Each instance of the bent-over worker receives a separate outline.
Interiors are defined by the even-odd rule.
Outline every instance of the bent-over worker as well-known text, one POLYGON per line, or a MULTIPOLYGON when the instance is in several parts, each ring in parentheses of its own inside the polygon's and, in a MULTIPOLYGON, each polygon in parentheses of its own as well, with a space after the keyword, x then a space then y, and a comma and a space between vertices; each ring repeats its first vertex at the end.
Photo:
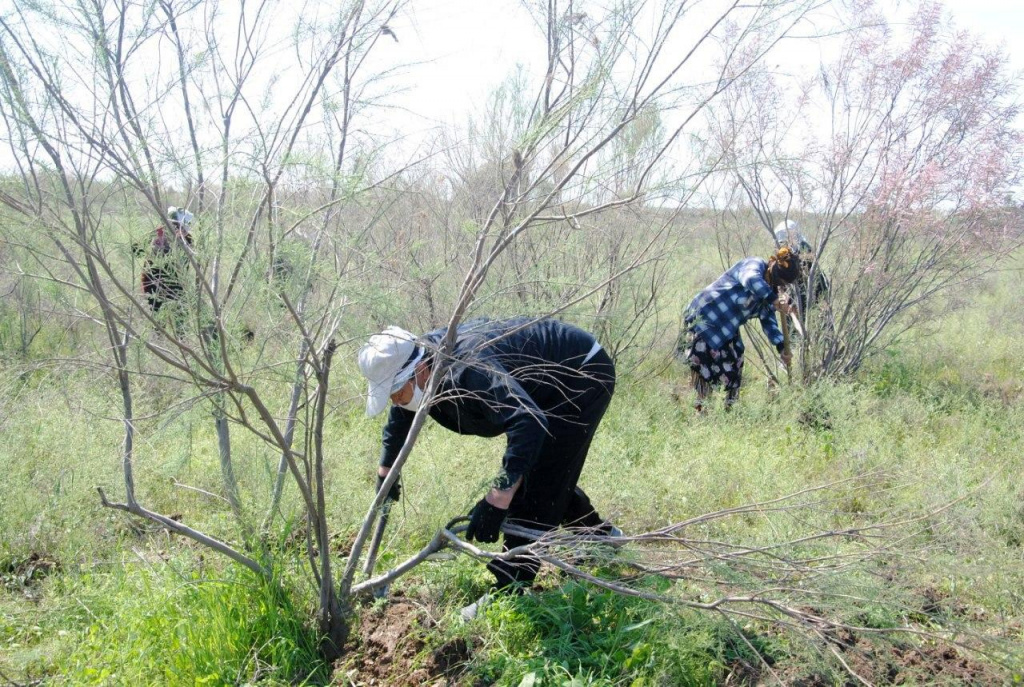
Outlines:
POLYGON ((787 366, 792 356, 784 350, 784 338, 775 316, 777 305, 785 317, 789 313, 790 305, 779 301, 779 290, 800 278, 801 267, 796 255, 787 247, 783 247, 767 260, 756 257, 743 258, 695 296, 685 311, 684 320, 685 328, 678 341, 676 355, 687 363, 691 372, 691 380, 696 393, 695 409, 701 413, 713 387, 722 385, 726 392, 726 408, 730 407, 738 398, 741 383, 745 349, 741 334, 741 326, 753 317, 759 318, 765 335, 776 348, 787 366))
MULTIPOLYGON (((497 542, 501 526, 507 520, 531 529, 548 530, 564 525, 591 528, 599 533, 618 537, 622 533, 598 515, 584 491, 577 486, 593 437, 612 398, 615 385, 614 362, 589 332, 553 319, 519 318, 501 321, 478 320, 459 326, 453 353, 428 410, 430 417, 453 432, 484 437, 507 436, 501 472, 485 496, 472 508, 466 538, 483 542, 497 542)), ((359 370, 369 381, 367 413, 372 416, 384 410, 390 398, 392 406, 384 430, 378 478, 378 490, 400 452, 424 395, 444 329, 418 337, 398 327, 390 327, 371 338, 358 355, 359 370)), ((529 586, 539 571, 539 559, 519 556, 509 561, 492 561, 487 566, 496 578, 495 589, 529 586)), ((506 534, 503 543, 504 551, 529 543, 527 539, 506 534)), ((474 617, 481 602, 464 609, 463 617, 474 617)), ((398 498, 398 491, 393 489, 388 498, 398 498)))

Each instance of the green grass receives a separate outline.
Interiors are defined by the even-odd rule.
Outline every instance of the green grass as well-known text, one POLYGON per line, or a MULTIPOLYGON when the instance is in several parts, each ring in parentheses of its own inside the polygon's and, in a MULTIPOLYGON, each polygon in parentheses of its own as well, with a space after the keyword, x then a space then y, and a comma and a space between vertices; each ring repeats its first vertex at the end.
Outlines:
MULTIPOLYGON (((971 308, 950 314, 873 360, 855 380, 770 391, 751 373, 736 410, 696 417, 686 401, 672 400, 682 372, 674 367, 623 379, 584 469, 582 483, 602 512, 632 532, 874 471, 885 471, 885 490, 854 481, 841 493, 840 508, 816 514, 808 526, 842 527, 871 517, 920 514, 955 500, 956 505, 919 532, 922 555, 906 562, 898 590, 879 576, 836 579, 836 588, 855 588, 873 602, 844 609, 850 620, 877 628, 911 622, 997 633, 1008 644, 1024 642, 1024 490, 1022 486, 1024 322, 992 314, 1013 312, 1021 290, 1014 275, 1000 275, 977 288, 971 308), (928 589, 941 593, 941 607, 921 615, 921 599, 928 589)), ((122 494, 116 387, 107 373, 21 360, 3 367, 0 466, 6 484, 0 518, 0 671, 16 680, 45 677, 53 684, 212 684, 321 682, 330 672, 316 658, 312 592, 299 565, 280 576, 283 591, 267 588, 218 557, 100 506, 94 487, 103 486, 113 499, 122 494)), ((712 685, 755 656, 731 623, 717 615, 681 612, 549 577, 540 593, 502 600, 469 627, 456 622, 457 609, 486 590, 487 576, 479 564, 463 560, 427 563, 395 588, 434 607, 438 621, 424 631, 427 648, 461 636, 473 644, 464 680, 499 684, 712 685)), ((174 417, 140 418, 135 469, 142 503, 235 543, 240 536, 226 505, 178 484, 218 493, 220 476, 209 404, 199 401, 174 417)), ((404 498, 393 514, 380 565, 387 565, 421 546, 451 517, 466 512, 497 469, 505 442, 459 437, 430 424, 406 470, 404 498)), ((372 494, 381 420, 362 417, 353 343, 338 356, 327 433, 329 518, 340 541, 352 533, 372 494)), ((278 455, 238 430, 233 436, 237 472, 253 523, 264 516, 278 455)), ((778 667, 838 677, 834 661, 819 652, 754 623, 742 635, 778 667)), ((709 531, 730 541, 761 542, 789 533, 792 523, 763 518, 732 518, 709 531)), ((139 415, 182 401, 175 385, 151 377, 135 382, 139 415)), ((279 540, 297 526, 298 498, 287 489, 279 540)), ((291 371, 276 372, 281 405, 291 371)), ((1002 675, 1009 680, 1018 657, 1006 655, 1002 675)))
POLYGON ((47 675, 53 684, 236 684, 259 680, 266 684, 295 684, 322 675, 326 669, 317 659, 316 638, 305 621, 306 614, 282 589, 260 582, 244 571, 202 565, 202 557, 180 556, 170 559, 161 551, 133 549, 138 558, 76 575, 61 575, 45 582, 40 607, 4 613, 0 644, 5 654, 27 674, 47 675))
MULTIPOLYGON (((668 614, 656 603, 625 597, 571 582, 552 590, 523 597, 505 597, 490 606, 481 622, 486 639, 472 672, 486 682, 501 685, 573 683, 587 685, 713 685, 723 678, 729 667, 741 659, 757 664, 756 655, 725 619, 687 614, 683 616, 668 614)), ((764 656, 773 661, 774 646, 753 634, 747 640, 764 656)))

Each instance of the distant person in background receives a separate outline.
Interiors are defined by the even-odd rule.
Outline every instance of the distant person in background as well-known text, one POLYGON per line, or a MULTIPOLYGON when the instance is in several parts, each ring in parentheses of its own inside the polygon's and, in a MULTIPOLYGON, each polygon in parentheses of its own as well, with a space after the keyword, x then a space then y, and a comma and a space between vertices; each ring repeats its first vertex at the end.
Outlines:
POLYGON ((790 362, 790 354, 783 349, 784 338, 776 318, 776 308, 787 316, 791 307, 779 298, 780 291, 801 277, 801 264, 794 252, 785 245, 767 260, 755 256, 742 259, 695 296, 685 311, 684 328, 677 345, 676 355, 690 367, 692 384, 696 394, 695 408, 702 413, 712 388, 722 386, 726 393, 726 408, 730 407, 738 398, 741 385, 745 351, 740 327, 753 317, 759 318, 765 335, 776 348, 787 366, 790 362))
POLYGON ((799 230, 799 224, 794 220, 787 219, 777 224, 774 233, 775 238, 777 243, 777 247, 787 246, 795 253, 801 256, 804 256, 809 253, 813 253, 813 248, 803 233, 799 230))
POLYGON ((192 213, 184 209, 171 206, 166 210, 170 225, 169 230, 162 225, 156 228, 154 237, 147 251, 141 274, 141 282, 142 290, 153 312, 157 313, 170 301, 178 301, 184 293, 183 279, 188 267, 188 257, 185 251, 192 248, 191 226, 193 221, 192 213))
POLYGON ((798 223, 794 220, 787 219, 777 224, 774 233, 777 247, 789 247, 797 256, 801 264, 802 278, 794 283, 792 290, 799 308, 798 315, 802 316, 805 312, 808 302, 808 281, 813 271, 814 287, 814 304, 819 304, 827 294, 829 286, 826 276, 819 266, 815 267, 815 251, 805 235, 800 231, 798 223))
MULTIPOLYGON (((449 430, 466 435, 493 437, 504 434, 507 442, 500 474, 469 514, 467 541, 496 542, 505 520, 530 528, 547 531, 563 525, 589 528, 598 535, 621 536, 622 532, 599 516, 585 493, 577 484, 595 434, 615 391, 615 369, 613 361, 590 332, 553 319, 517 318, 503 321, 477 320, 459 325, 452 357, 428 410, 430 417, 449 430)), ((444 329, 418 337, 398 327, 389 327, 371 338, 358 354, 359 369, 368 382, 367 415, 374 416, 392 405, 383 431, 382 452, 377 477, 378 491, 405 442, 416 410, 420 407, 444 329)), ((491 561, 488 565, 498 591, 530 586, 539 571, 540 561, 530 555, 491 561)), ((462 610, 463 619, 472 619, 491 598, 489 594, 462 610)), ((514 535, 504 536, 504 551, 526 545, 530 540, 514 535)), ((398 482, 387 497, 398 499, 398 482)))

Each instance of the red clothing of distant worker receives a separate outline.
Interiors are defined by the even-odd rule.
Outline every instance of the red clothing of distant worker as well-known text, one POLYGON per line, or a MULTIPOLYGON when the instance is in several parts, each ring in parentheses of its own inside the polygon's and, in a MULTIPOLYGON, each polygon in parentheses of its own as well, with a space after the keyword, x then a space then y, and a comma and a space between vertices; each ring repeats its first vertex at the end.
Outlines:
POLYGON ((159 311, 168 301, 180 299, 184 292, 183 275, 189 261, 183 249, 186 245, 191 250, 192 240, 189 228, 192 213, 174 208, 169 208, 168 213, 175 234, 170 236, 163 225, 156 227, 154 239, 150 245, 141 273, 141 286, 148 302, 154 313, 159 311))

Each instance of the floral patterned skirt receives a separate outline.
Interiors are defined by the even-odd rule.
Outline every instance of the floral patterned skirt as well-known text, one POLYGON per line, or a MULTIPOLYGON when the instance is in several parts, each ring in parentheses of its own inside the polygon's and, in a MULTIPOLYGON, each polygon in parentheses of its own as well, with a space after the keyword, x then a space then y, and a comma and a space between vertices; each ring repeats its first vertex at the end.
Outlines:
POLYGON ((702 337, 691 330, 687 330, 681 340, 677 352, 680 358, 686 361, 696 377, 709 386, 721 386, 728 391, 739 390, 741 383, 745 349, 742 339, 738 336, 718 349, 714 349, 702 337))

